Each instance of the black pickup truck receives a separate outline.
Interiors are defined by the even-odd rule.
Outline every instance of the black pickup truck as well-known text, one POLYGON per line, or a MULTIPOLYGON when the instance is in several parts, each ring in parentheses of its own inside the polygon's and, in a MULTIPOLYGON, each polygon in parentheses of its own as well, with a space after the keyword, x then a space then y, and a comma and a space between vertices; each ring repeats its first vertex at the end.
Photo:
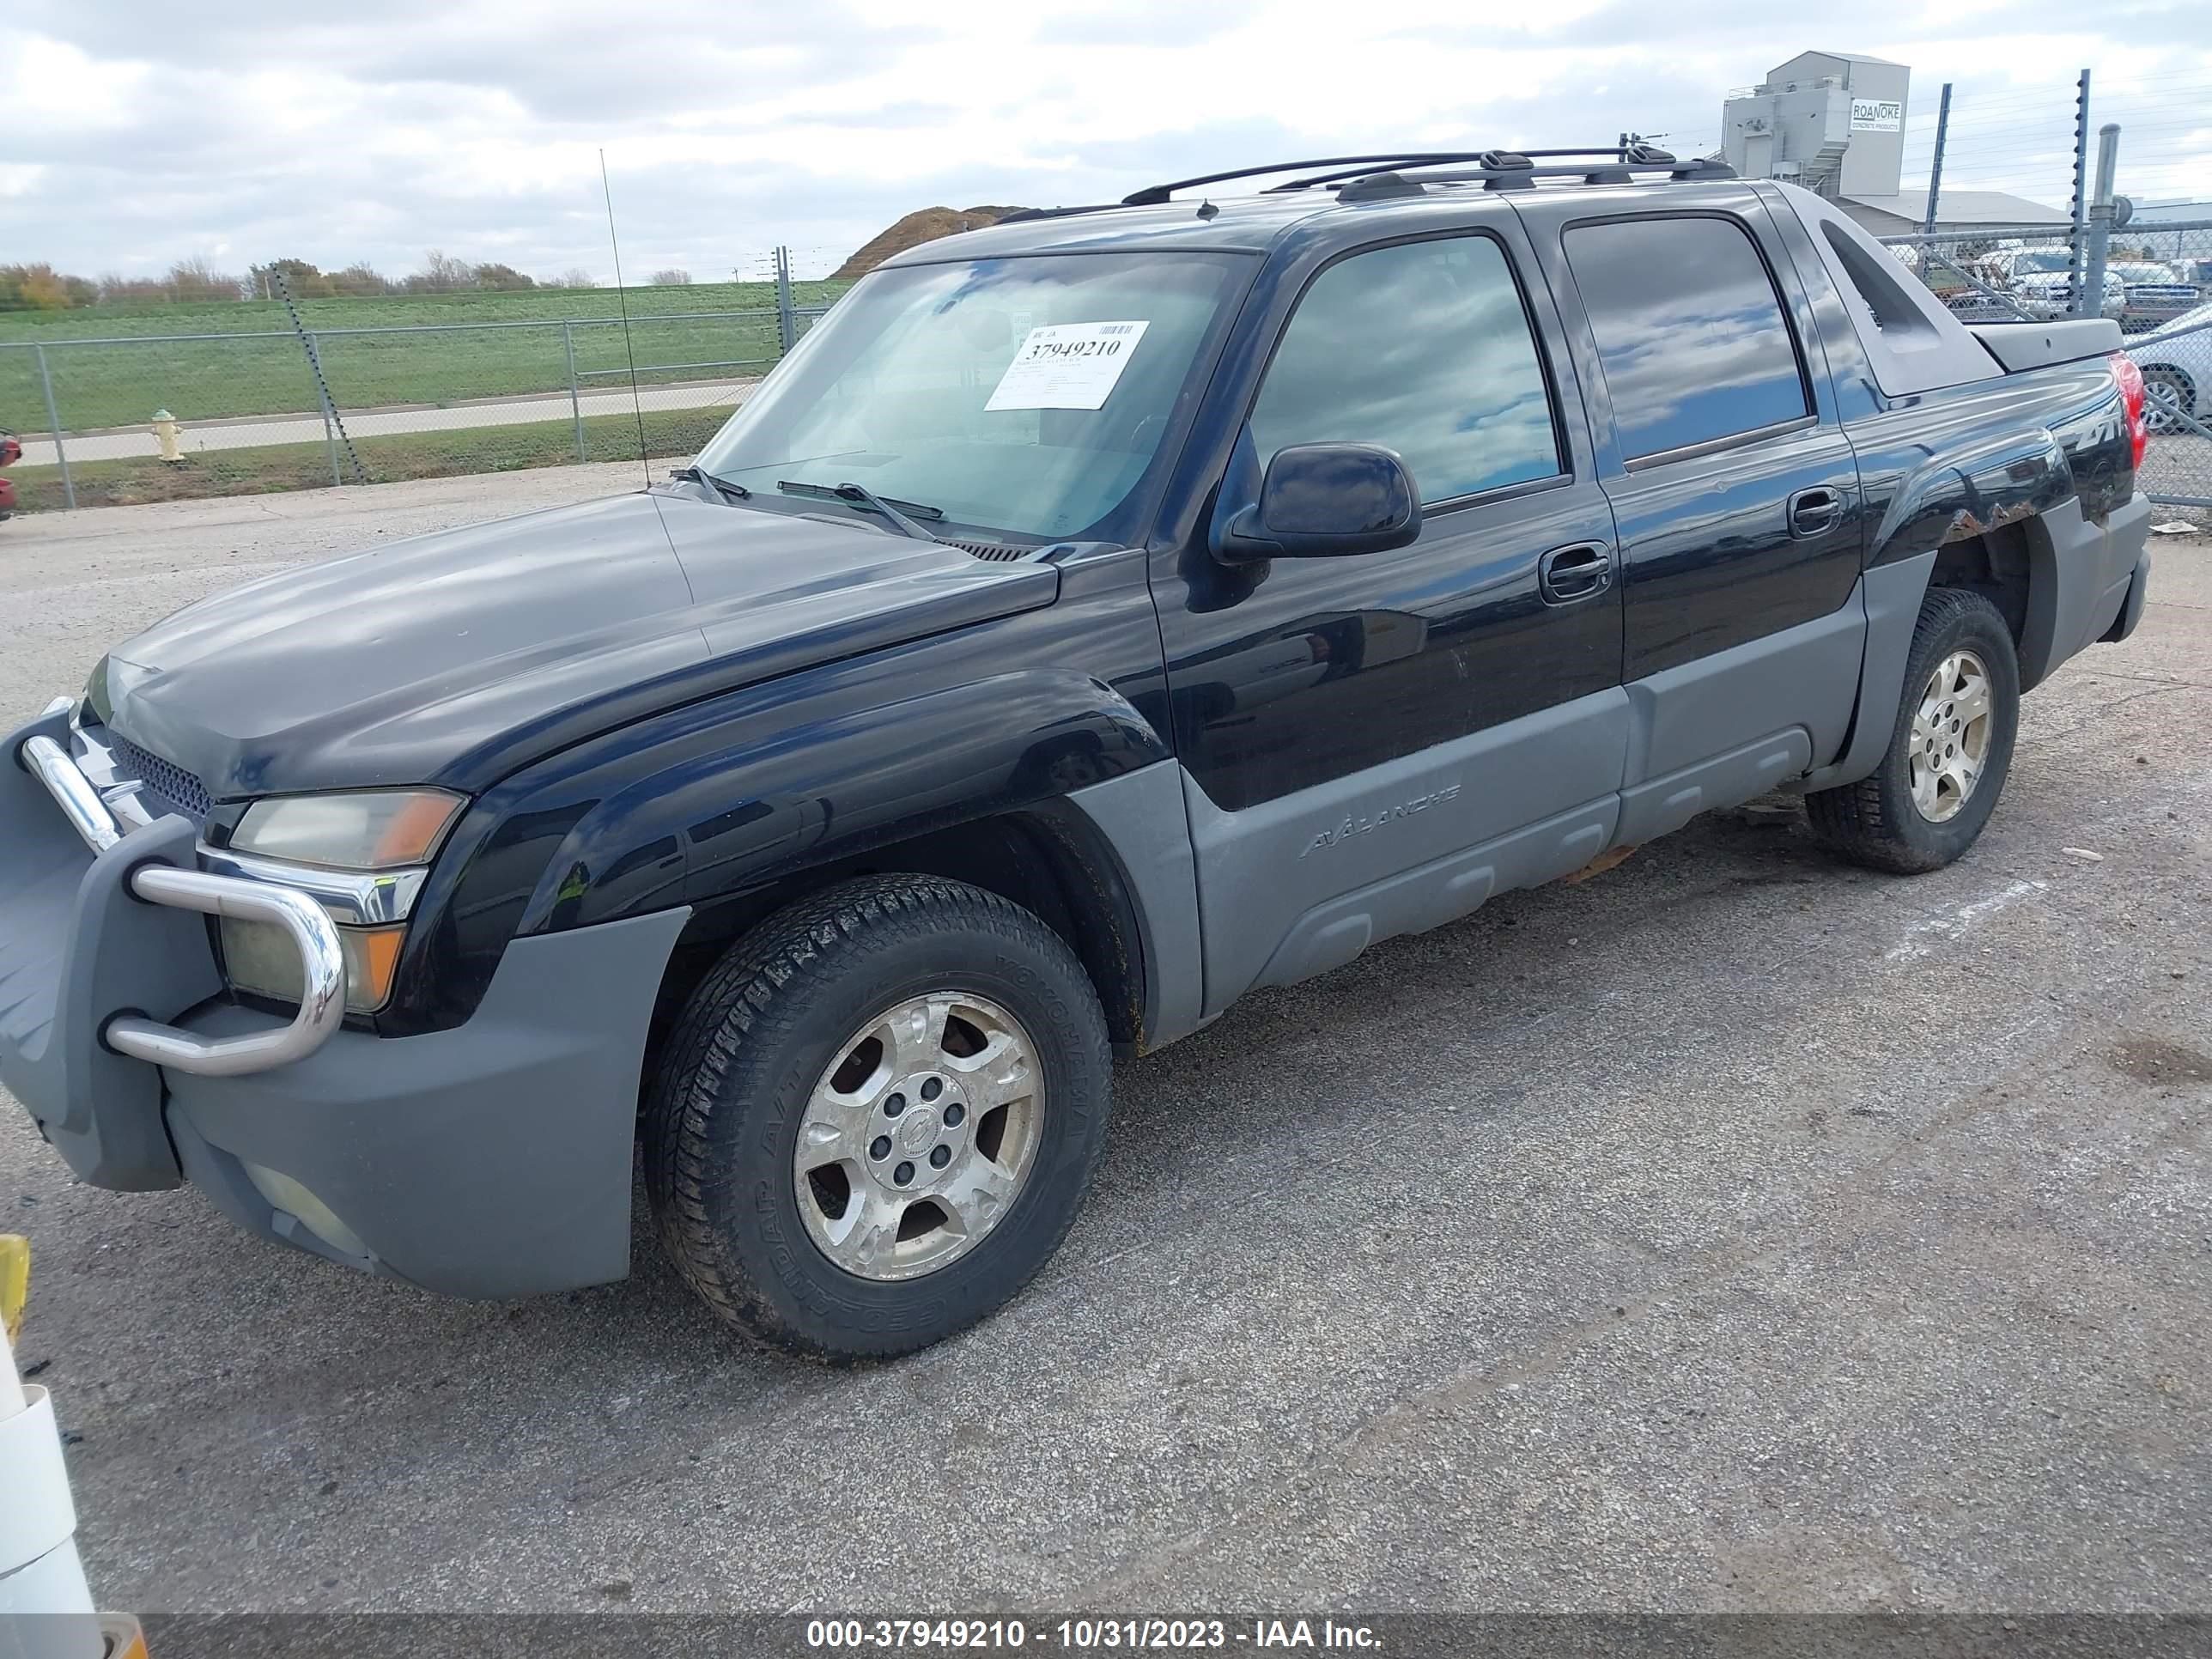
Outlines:
POLYGON ((1012 1296, 1065 1236, 1106 1140, 1110 1061, 1191 1034, 1255 987, 1288 985, 1734 802, 1796 789, 1815 832, 1844 856, 1900 873, 1939 867, 1972 845, 2004 787, 2021 696, 2088 643, 2126 638, 2145 602, 2142 389, 2108 320, 1966 328, 1828 203, 1791 187, 1638 149, 1338 158, 1152 187, 1114 205, 1038 213, 908 252, 860 282, 686 468, 641 492, 412 540, 276 574, 196 605, 112 650, 85 686, 7 738, 0 781, 0 1076, 82 1180, 128 1191, 191 1184, 247 1230, 439 1291, 496 1297, 617 1279, 629 1267, 634 1147, 665 1249, 714 1310, 764 1340, 820 1354, 888 1355, 945 1336, 1012 1296))

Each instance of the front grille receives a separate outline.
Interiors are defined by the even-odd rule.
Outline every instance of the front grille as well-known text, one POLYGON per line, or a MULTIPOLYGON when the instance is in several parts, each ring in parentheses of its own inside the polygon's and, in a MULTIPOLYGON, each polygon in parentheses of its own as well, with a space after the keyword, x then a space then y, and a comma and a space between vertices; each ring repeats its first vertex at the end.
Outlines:
POLYGON ((148 791, 198 820, 205 818, 214 805, 210 795, 197 776, 137 745, 110 728, 106 733, 119 775, 134 775, 144 784, 148 791))

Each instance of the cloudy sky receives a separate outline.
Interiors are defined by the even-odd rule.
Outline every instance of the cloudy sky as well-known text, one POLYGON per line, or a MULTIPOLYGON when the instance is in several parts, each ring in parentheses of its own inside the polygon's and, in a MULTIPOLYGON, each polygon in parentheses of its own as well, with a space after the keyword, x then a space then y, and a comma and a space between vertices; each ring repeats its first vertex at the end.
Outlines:
POLYGON ((1683 151, 1717 146, 1722 97, 1804 47, 1869 52, 1913 66, 1906 179, 1924 177, 1940 83, 1957 82, 1946 180, 2064 201, 2075 72, 2094 70, 2096 120, 2124 123, 2122 188, 2142 200, 2212 198, 2212 5, 2199 0, 1855 0, 1849 8, 1747 0, 1397 0, 1376 7, 1304 0, 820 0, 763 5, 754 0, 384 0, 372 6, 241 0, 64 0, 10 12, 0 79, 0 261, 44 258, 69 271, 149 275, 191 253, 231 270, 273 256, 412 270, 429 248, 548 275, 577 265, 611 277, 596 155, 606 149, 629 275, 680 264, 702 279, 761 272, 775 243, 797 248, 800 275, 819 274, 895 216, 916 206, 1094 202, 1155 179, 1263 160, 1389 149, 1608 142, 1623 127, 1665 135, 1683 151))

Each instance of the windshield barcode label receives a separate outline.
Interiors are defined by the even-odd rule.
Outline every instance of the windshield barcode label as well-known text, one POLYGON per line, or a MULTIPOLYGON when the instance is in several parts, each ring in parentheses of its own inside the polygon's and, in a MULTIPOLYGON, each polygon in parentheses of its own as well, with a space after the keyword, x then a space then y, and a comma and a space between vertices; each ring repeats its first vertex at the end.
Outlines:
POLYGON ((1097 410, 1104 404, 1149 325, 1146 320, 1048 325, 1030 329, 984 407, 987 411, 1046 409, 1097 410))

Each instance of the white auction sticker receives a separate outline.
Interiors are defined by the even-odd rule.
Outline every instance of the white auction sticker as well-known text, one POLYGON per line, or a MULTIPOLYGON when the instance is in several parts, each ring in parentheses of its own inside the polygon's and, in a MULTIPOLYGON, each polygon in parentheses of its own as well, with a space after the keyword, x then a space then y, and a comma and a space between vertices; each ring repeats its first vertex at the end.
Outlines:
POLYGON ((1111 392, 1149 324, 1142 320, 1048 325, 1030 329, 985 406, 987 411, 1046 409, 1098 410, 1111 392))

